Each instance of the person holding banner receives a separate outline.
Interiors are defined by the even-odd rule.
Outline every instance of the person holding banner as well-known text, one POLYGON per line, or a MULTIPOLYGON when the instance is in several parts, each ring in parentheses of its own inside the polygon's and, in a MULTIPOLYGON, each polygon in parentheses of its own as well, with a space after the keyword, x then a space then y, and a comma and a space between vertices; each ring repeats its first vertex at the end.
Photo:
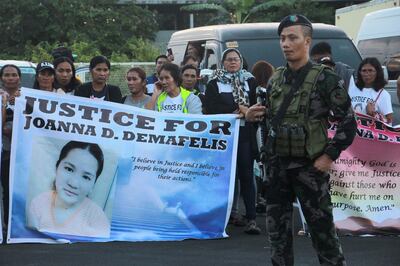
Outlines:
POLYGON ((268 184, 266 196, 267 212, 267 227, 271 249, 271 257, 272 265, 294 265, 292 222, 293 203, 297 197, 299 201, 311 235, 314 248, 317 252, 320 265, 346 265, 342 249, 333 223, 332 205, 329 187, 329 170, 333 162, 339 157, 341 152, 351 145, 356 134, 357 127, 349 96, 340 77, 335 74, 329 67, 322 65, 315 65, 310 61, 309 54, 313 29, 312 24, 304 15, 290 15, 282 19, 278 27, 278 34, 280 38, 280 47, 287 62, 286 66, 277 69, 270 82, 270 92, 264 107, 259 104, 251 106, 246 113, 246 120, 253 122, 262 121, 266 114, 268 131, 265 150, 267 154, 265 162, 268 167, 267 180, 268 184), (332 139, 328 139, 327 129, 329 116, 337 122, 336 132, 332 139))
POLYGON ((125 104, 137 107, 142 108, 149 102, 151 98, 149 95, 145 94, 146 90, 146 75, 145 71, 141 68, 137 67, 133 67, 127 71, 126 78, 128 87, 131 94, 123 97, 122 102, 125 104))
POLYGON ((16 65, 10 64, 5 64, 0 71, 0 77, 2 84, 2 88, 0 89, 0 93, 3 97, 2 106, 3 121, 2 126, 2 144, 1 167, 1 181, 3 189, 4 221, 7 226, 8 221, 9 207, 9 180, 10 158, 11 143, 15 101, 16 97, 20 96, 21 70, 16 65))
POLYGON ((146 106, 147 109, 170 113, 181 113, 202 114, 202 104, 200 98, 190 91, 180 86, 181 84, 180 70, 178 66, 172 63, 166 63, 160 67, 159 81, 155 83, 154 90, 150 102, 146 106))
POLYGON ((246 225, 245 229, 245 233, 252 234, 260 234, 261 230, 256 223, 256 187, 253 169, 254 160, 256 157, 256 149, 255 128, 251 123, 245 122, 244 116, 249 106, 255 103, 256 87, 255 79, 252 74, 243 69, 243 59, 241 53, 236 49, 231 48, 224 51, 222 58, 223 69, 216 70, 207 85, 205 93, 205 108, 208 114, 238 114, 241 120, 237 156, 237 169, 236 178, 240 182, 236 182, 236 186, 230 222, 236 225, 246 225), (240 183, 240 192, 243 197, 246 210, 246 220, 244 224, 236 208, 236 203, 239 199, 238 184, 240 183))
POLYGON ((120 88, 116 86, 108 84, 107 83, 110 73, 111 65, 109 60, 104 56, 100 55, 94 57, 91 59, 89 67, 92 78, 92 82, 85 83, 78 88, 75 93, 76 96, 84 97, 96 100, 104 101, 108 101, 118 103, 122 103, 122 96, 120 88))
POLYGON ((391 124, 393 120, 393 111, 390 93, 383 88, 387 82, 384 77, 383 69, 377 58, 373 57, 366 58, 360 63, 357 74, 357 81, 350 86, 349 90, 349 94, 351 98, 353 108, 356 112, 369 115, 376 118, 381 121, 391 124))
POLYGON ((201 95, 199 88, 197 86, 198 71, 196 67, 192 64, 188 64, 181 67, 181 69, 182 87, 188 90, 193 92, 196 95, 200 97, 199 95, 201 95))
POLYGON ((77 79, 76 74, 75 68, 73 63, 70 58, 64 57, 57 57, 53 62, 55 70, 55 88, 57 93, 73 95, 76 89, 81 85, 81 81, 77 79))
POLYGON ((52 92, 55 92, 54 85, 55 73, 54 66, 50 63, 46 61, 43 61, 37 65, 36 70, 35 82, 34 83, 33 88, 36 89, 52 92))
POLYGON ((53 190, 42 193, 32 199, 29 205, 27 213, 27 226, 33 229, 40 231, 61 234, 92 237, 109 237, 110 229, 110 224, 108 219, 102 209, 88 197, 95 185, 98 178, 102 172, 104 163, 104 158, 102 150, 97 144, 75 141, 70 141, 62 148, 58 159, 56 163, 56 168, 55 179, 53 185, 53 190))

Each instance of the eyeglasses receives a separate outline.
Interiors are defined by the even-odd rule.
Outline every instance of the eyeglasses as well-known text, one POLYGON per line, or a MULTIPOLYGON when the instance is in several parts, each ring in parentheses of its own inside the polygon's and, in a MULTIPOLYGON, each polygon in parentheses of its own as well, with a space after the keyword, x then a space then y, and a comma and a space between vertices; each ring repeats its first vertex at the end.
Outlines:
POLYGON ((225 61, 230 62, 239 62, 240 60, 240 58, 238 57, 235 57, 231 58, 226 58, 225 61))

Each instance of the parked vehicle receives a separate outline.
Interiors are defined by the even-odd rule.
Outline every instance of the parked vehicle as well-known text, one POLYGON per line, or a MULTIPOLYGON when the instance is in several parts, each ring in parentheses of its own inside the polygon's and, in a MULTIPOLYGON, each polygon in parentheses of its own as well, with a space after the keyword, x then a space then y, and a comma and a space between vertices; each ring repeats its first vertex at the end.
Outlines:
POLYGON ((5 65, 8 64, 13 64, 19 67, 21 71, 21 87, 23 87, 32 88, 35 80, 36 70, 36 64, 33 63, 28 61, 10 60, 0 60, 0 68, 5 65))
POLYGON ((368 57, 376 57, 380 61, 382 65, 387 67, 389 78, 389 80, 397 79, 400 73, 400 28, 396 26, 400 23, 400 7, 393 8, 390 8, 369 13, 364 18, 357 37, 356 44, 363 58, 368 57))
POLYGON ((90 73, 89 67, 88 65, 85 65, 81 66, 77 66, 76 69, 76 77, 78 77, 81 82, 84 83, 92 81, 92 79, 90 73))
MULTIPOLYGON (((201 27, 179 31, 173 34, 168 44, 168 48, 172 49, 175 58, 175 62, 179 64, 192 47, 196 47, 201 58, 201 68, 207 68, 211 69, 221 67, 220 59, 223 51, 228 48, 237 48, 245 58, 249 70, 257 60, 266 60, 276 67, 283 65, 285 61, 279 45, 279 37, 277 34, 277 30, 279 23, 249 23, 247 24, 238 24, 218 25, 201 27)), ((317 43, 321 41, 327 41, 332 47, 333 59, 336 61, 341 61, 355 68, 361 63, 361 57, 353 43, 342 30, 332 25, 316 23, 313 26, 313 44, 317 43)))
POLYGON ((394 124, 400 124, 400 107, 399 100, 397 96, 397 92, 396 81, 400 74, 400 29, 398 26, 400 23, 400 7, 396 7, 368 13, 364 18, 357 37, 356 44, 363 58, 368 57, 376 57, 387 71, 388 75, 388 84, 385 88, 391 94, 393 110, 395 115, 394 124))
MULTIPOLYGON (((223 51, 228 48, 237 48, 241 53, 246 61, 247 69, 250 70, 254 63, 259 60, 265 60, 271 63, 275 67, 284 65, 285 61, 279 45, 279 37, 277 34, 277 30, 279 23, 250 23, 246 24, 233 24, 208 26, 178 31, 172 35, 168 44, 168 49, 171 49, 177 64, 179 64, 187 54, 192 53, 193 47, 197 50, 201 61, 200 66, 204 75, 212 74, 212 69, 221 67, 220 59, 223 51)), ((336 26, 318 23, 313 23, 313 44, 323 41, 328 42, 332 48, 333 60, 342 62, 347 64, 354 69, 357 69, 362 59, 360 54, 354 44, 344 32, 336 26)), ((396 84, 395 80, 389 80, 388 86, 386 87, 391 95, 394 114, 394 125, 400 124, 400 107, 396 93, 396 84)), ((397 54, 392 54, 386 65, 389 74, 389 78, 394 77, 393 70, 400 68, 400 52, 397 50, 397 54)), ((396 45, 394 45, 395 49, 400 49, 400 38, 396 45)), ((396 24, 391 25, 392 28, 400 23, 400 19, 396 24)), ((377 28, 391 28, 383 25, 377 28)), ((382 52, 382 47, 376 50, 382 52)))

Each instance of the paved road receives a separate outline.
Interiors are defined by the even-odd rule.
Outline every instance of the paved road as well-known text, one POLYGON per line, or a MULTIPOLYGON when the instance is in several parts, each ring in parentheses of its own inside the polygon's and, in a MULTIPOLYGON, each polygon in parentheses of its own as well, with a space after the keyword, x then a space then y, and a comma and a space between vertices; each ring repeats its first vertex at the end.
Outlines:
MULTIPOLYGON (((188 240, 176 242, 138 242, 134 243, 124 242, 94 243, 83 243, 52 245, 46 244, 20 244, 0 245, 0 265, 25 265, 29 266, 40 265, 83 265, 87 266, 94 265, 154 265, 158 266, 173 265, 195 266, 202 265, 241 265, 245 266, 258 265, 271 265, 269 261, 269 248, 265 231, 264 217, 258 216, 258 221, 264 233, 259 236, 250 236, 242 232, 243 228, 229 226, 227 230, 231 237, 225 239, 209 240, 188 240)), ((381 266, 400 265, 400 237, 340 237, 348 264, 359 266, 381 266)), ((318 265, 317 259, 312 247, 310 239, 304 236, 295 236, 295 266, 318 265)))

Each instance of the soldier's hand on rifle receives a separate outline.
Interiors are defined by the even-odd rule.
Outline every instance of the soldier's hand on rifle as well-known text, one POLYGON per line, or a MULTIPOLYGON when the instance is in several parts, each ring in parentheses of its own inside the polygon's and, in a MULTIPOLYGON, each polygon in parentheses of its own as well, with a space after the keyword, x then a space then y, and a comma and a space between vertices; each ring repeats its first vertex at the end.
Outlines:
POLYGON ((327 154, 323 154, 315 160, 314 165, 315 168, 322 172, 326 172, 330 169, 333 162, 332 160, 327 154))
POLYGON ((245 117, 246 121, 253 122, 258 122, 262 121, 264 116, 266 112, 266 107, 261 105, 258 103, 254 105, 250 107, 249 107, 245 115, 245 117))
POLYGON ((239 105, 239 115, 241 118, 246 116, 245 115, 248 109, 248 107, 243 105, 239 105))
POLYGON ((232 113, 237 114, 236 118, 239 119, 243 118, 244 115, 241 113, 239 108, 237 109, 232 113))
POLYGON ((237 114, 237 118, 240 119, 244 117, 245 117, 245 115, 247 111, 248 107, 247 107, 243 105, 239 105, 239 108, 234 111, 234 112, 232 113, 237 114))

